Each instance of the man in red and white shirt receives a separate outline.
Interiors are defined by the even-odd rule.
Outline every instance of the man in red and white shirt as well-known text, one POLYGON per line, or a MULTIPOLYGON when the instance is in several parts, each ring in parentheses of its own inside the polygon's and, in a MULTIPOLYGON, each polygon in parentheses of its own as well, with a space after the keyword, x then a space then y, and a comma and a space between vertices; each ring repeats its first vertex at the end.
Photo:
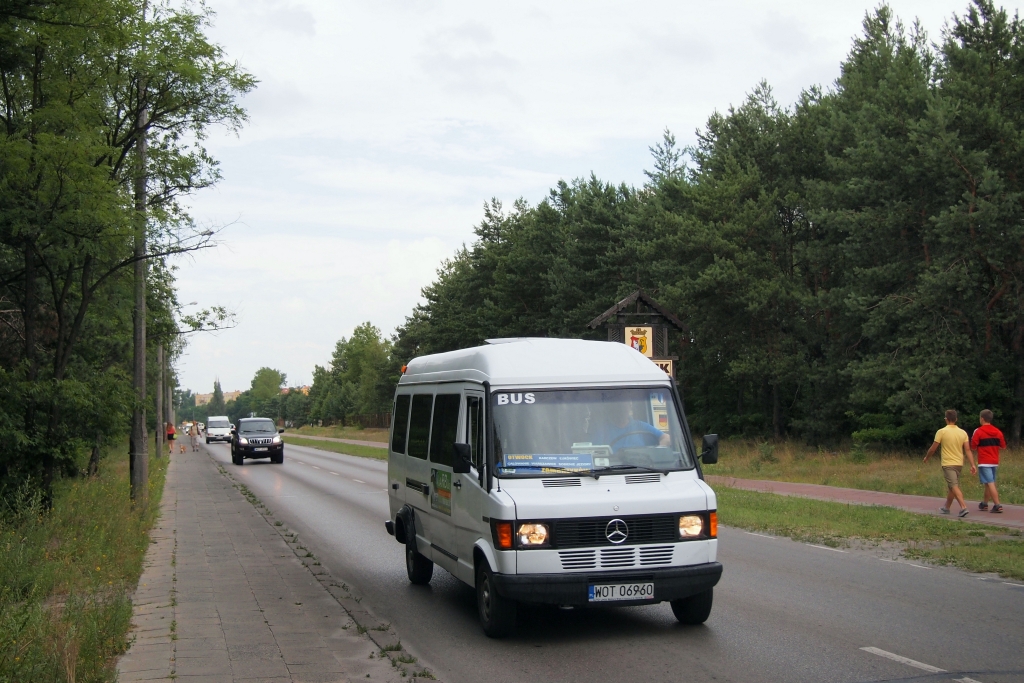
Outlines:
POLYGON ((993 414, 991 410, 986 409, 981 411, 979 418, 980 427, 975 430, 970 443, 971 449, 975 451, 977 456, 979 479, 984 488, 984 499, 979 505, 980 510, 989 510, 989 501, 992 501, 991 513, 1003 513, 1003 507, 999 502, 996 486, 996 473, 999 462, 999 450, 1006 447, 1003 433, 991 423, 993 419, 993 414))

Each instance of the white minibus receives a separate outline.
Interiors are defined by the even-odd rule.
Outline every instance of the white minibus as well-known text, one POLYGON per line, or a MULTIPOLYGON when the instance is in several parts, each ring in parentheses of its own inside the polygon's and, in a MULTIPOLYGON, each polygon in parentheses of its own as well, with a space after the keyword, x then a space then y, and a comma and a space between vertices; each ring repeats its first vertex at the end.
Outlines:
POLYGON ((475 589, 480 622, 487 636, 502 637, 514 629, 518 603, 581 607, 609 605, 645 605, 668 601, 678 621, 696 625, 707 620, 722 566, 717 560, 716 494, 703 480, 699 462, 714 463, 718 456, 717 435, 705 435, 702 454, 696 454, 674 382, 650 360, 626 344, 566 339, 491 340, 484 346, 416 358, 404 369, 396 391, 390 440, 388 471, 390 515, 385 527, 405 548, 408 579, 415 584, 429 583, 435 563, 475 589))

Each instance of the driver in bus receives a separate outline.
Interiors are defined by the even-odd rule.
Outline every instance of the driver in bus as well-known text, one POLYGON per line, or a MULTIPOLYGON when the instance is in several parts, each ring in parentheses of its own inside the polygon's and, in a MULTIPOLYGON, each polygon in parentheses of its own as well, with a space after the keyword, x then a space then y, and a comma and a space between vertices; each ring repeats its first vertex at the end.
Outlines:
POLYGON ((655 445, 666 447, 672 442, 669 434, 663 432, 647 422, 633 418, 631 405, 627 403, 614 403, 606 406, 607 412, 603 424, 599 425, 593 438, 593 443, 607 445, 615 452, 625 448, 639 448, 655 445))

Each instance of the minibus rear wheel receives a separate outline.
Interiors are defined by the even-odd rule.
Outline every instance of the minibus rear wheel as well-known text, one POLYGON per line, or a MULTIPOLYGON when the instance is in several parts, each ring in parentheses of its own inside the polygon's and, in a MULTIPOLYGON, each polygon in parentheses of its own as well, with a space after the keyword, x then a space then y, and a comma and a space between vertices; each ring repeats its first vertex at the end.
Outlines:
POLYGON ((433 562, 418 552, 411 543, 406 543, 406 564, 408 577, 411 583, 415 585, 428 585, 431 579, 434 565, 433 562))
POLYGON ((479 565, 477 569, 476 581, 478 613, 483 630, 488 637, 495 638, 501 638, 511 634, 515 628, 517 612, 517 606, 516 602, 500 595, 496 589, 493 577, 493 573, 485 559, 479 565))
POLYGON ((709 617, 712 609, 713 599, 713 588, 706 591, 689 597, 671 601, 671 608, 678 621, 684 624, 693 625, 703 624, 709 617))

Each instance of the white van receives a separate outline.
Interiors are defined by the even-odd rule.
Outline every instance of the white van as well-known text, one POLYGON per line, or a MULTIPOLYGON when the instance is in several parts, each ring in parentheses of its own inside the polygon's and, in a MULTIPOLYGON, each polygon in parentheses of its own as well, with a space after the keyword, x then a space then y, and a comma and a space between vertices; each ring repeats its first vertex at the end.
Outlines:
POLYGON ((222 441, 229 442, 231 438, 231 433, 232 425, 227 416, 209 416, 207 419, 207 425, 205 441, 208 444, 214 441, 222 441))
POLYGON ((413 359, 405 369, 396 391, 388 466, 391 517, 385 527, 405 547, 408 578, 414 584, 429 583, 435 563, 476 589, 480 621, 487 636, 500 637, 514 629, 517 603, 542 603, 566 606, 639 605, 669 601, 677 618, 686 624, 704 623, 711 611, 713 590, 723 571, 717 560, 716 493, 704 482, 698 459, 711 464, 718 459, 717 435, 706 435, 702 454, 695 453, 679 397, 671 380, 655 364, 625 344, 577 340, 515 339, 490 341, 488 345, 413 359))

